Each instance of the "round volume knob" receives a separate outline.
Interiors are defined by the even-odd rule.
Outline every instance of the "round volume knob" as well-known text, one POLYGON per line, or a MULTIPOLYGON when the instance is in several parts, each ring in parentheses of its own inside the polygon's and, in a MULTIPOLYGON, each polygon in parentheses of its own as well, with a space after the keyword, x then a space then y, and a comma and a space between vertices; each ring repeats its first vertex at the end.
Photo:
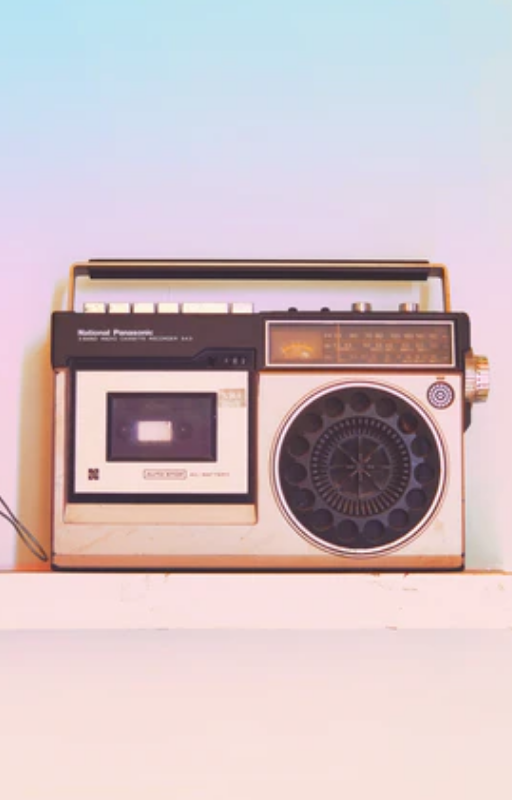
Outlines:
POLYGON ((419 303, 415 302, 404 302, 399 304, 399 311, 406 313, 415 313, 419 312, 419 303))
POLYGON ((487 399, 490 388, 490 371, 488 357, 476 355, 470 350, 465 357, 465 397, 467 402, 483 402, 487 399))
POLYGON ((373 309, 371 303, 367 302, 360 301, 352 303, 352 312, 362 313, 369 312, 373 309))

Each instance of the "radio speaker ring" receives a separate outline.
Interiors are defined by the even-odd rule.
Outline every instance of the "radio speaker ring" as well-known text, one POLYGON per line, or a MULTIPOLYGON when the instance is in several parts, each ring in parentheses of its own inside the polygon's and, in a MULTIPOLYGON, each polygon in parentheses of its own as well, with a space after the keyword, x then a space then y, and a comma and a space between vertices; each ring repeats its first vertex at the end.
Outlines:
POLYGON ((444 455, 439 436, 428 416, 408 397, 397 391, 374 384, 343 384, 320 391, 309 397, 291 413, 281 430, 274 453, 274 481, 282 511, 299 533, 325 549, 345 555, 371 555, 395 549, 416 535, 435 511, 442 489, 445 470, 444 455))

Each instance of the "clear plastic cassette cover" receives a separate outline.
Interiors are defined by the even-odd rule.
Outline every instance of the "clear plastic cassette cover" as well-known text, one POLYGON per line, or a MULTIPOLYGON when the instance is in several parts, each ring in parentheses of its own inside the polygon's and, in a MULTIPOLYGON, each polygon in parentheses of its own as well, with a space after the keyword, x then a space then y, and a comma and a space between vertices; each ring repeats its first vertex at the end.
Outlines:
POLYGON ((217 414, 215 393, 203 393, 182 392, 178 393, 108 393, 107 441, 108 445, 108 461, 170 461, 216 461, 216 420, 217 414))
POLYGON ((70 450, 70 495, 75 503, 85 496, 92 503, 95 498, 114 503, 124 496, 140 502, 142 498, 158 496, 167 499, 178 496, 219 498, 223 496, 245 495, 249 492, 250 429, 249 379, 246 371, 140 370, 78 370, 74 377, 73 399, 74 411, 70 433, 73 441, 70 450))

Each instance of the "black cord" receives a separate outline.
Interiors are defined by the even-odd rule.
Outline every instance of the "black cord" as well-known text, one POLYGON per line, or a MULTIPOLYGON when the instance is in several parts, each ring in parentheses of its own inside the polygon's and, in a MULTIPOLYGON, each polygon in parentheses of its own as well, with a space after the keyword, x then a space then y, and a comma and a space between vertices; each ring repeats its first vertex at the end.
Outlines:
POLYGON ((14 528, 19 536, 26 546, 36 557, 42 561, 48 561, 48 556, 46 552, 35 536, 31 533, 15 515, 2 497, 0 495, 0 504, 6 511, 0 511, 0 517, 8 521, 14 528))

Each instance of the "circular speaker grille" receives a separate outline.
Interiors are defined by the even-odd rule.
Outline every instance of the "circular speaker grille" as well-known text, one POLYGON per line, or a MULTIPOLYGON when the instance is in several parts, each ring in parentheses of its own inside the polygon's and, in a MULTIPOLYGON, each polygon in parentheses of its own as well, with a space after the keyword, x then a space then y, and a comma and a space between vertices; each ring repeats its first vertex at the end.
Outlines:
POLYGON ((275 450, 275 479, 278 496, 284 513, 302 534, 331 550, 349 554, 374 553, 397 547, 417 533, 434 511, 440 494, 443 463, 439 438, 432 425, 419 408, 404 396, 375 385, 359 384, 324 390, 310 398, 285 422, 275 450))

